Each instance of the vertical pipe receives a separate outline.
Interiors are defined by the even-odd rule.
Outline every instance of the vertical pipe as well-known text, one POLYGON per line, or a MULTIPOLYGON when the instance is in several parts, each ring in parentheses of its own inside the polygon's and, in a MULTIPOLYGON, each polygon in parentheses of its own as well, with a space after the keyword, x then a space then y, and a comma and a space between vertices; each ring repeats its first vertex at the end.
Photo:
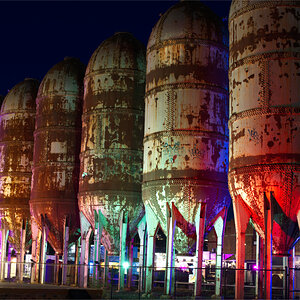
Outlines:
POLYGON ((126 246, 127 228, 127 224, 128 226, 127 219, 127 215, 123 212, 122 212, 120 220, 120 240, 119 259, 119 271, 118 290, 120 291, 124 289, 125 272, 124 268, 124 264, 126 257, 126 246))
POLYGON ((195 284, 194 292, 194 296, 200 296, 201 294, 202 280, 202 270, 203 252, 204 236, 205 230, 206 208, 206 203, 200 203, 196 218, 197 243, 196 253, 197 265, 195 284))
POLYGON ((47 244, 47 239, 48 231, 45 225, 44 225, 42 229, 42 239, 41 252, 41 256, 40 263, 41 261, 40 277, 40 283, 43 284, 45 283, 45 270, 46 262, 47 244))
POLYGON ((216 259, 216 263, 215 288, 215 294, 218 298, 221 294, 221 287, 222 271, 221 273, 222 267, 222 250, 224 234, 225 228, 225 226, 226 212, 224 217, 219 217, 214 224, 214 228, 217 238, 217 244, 216 259))
POLYGON ((68 262, 68 255, 69 237, 69 229, 68 218, 66 218, 64 222, 64 226, 63 243, 63 258, 62 277, 62 284, 65 285, 67 284, 67 280, 68 262))
POLYGON ((168 295, 173 295, 174 293, 174 283, 175 257, 174 241, 174 237, 176 222, 175 218, 172 211, 172 206, 171 208, 167 202, 167 235, 166 256, 166 266, 165 287, 165 293, 168 295))

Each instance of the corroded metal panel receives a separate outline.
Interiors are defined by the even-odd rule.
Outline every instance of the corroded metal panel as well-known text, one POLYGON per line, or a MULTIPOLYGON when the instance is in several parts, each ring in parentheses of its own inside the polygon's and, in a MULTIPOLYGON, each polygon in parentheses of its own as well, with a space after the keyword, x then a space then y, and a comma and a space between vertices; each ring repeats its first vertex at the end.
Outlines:
POLYGON ((70 230, 71 240, 75 238, 74 233, 79 227, 79 213, 77 201, 79 170, 79 157, 81 138, 81 122, 83 91, 83 79, 85 70, 85 66, 76 58, 66 58, 51 68, 44 78, 39 89, 36 102, 37 106, 36 123, 34 134, 34 153, 32 183, 31 197, 30 204, 31 212, 40 228, 42 225, 41 215, 44 216, 46 224, 49 229, 49 242, 56 252, 62 255, 63 247, 63 230, 64 220, 68 215, 70 223, 70 230))
MULTIPOLYGON (((0 122, 0 210, 1 226, 5 226, 10 232, 9 239, 16 252, 20 251, 21 242, 20 237, 23 220, 30 222, 29 201, 30 197, 31 177, 31 166, 33 158, 33 134, 35 123, 35 118, 36 108, 35 103, 36 95, 38 90, 39 82, 33 79, 26 79, 12 88, 4 100, 1 107, 0 122)), ((30 239, 30 230, 27 230, 27 244, 30 239)))
MULTIPOLYGON (((228 62, 228 50, 226 42, 226 31, 220 19, 204 5, 196 1, 182 1, 169 9, 161 18, 153 29, 147 47, 146 99, 143 180, 143 202, 153 210, 164 232, 167 230, 166 203, 173 202, 187 222, 194 224, 197 210, 200 202, 207 202, 207 229, 211 226, 213 221, 223 208, 229 206, 230 198, 227 187, 228 143, 228 132, 227 128, 228 112, 228 82, 227 78, 228 62)), ((188 253, 195 242, 194 238, 192 233, 185 235, 181 229, 176 228, 174 242, 176 250, 180 253, 188 253)))
POLYGON ((84 104, 82 122, 82 138, 80 162, 81 162, 80 174, 79 203, 80 209, 95 229, 94 211, 100 211, 106 217, 108 224, 104 229, 102 242, 110 253, 119 253, 119 239, 120 233, 119 220, 122 210, 128 211, 130 234, 134 231, 144 212, 141 195, 144 117, 145 58, 145 47, 129 33, 116 33, 100 45, 93 54, 88 65, 84 82, 85 86, 84 104))
POLYGON ((234 202, 241 200, 250 213, 255 226, 260 235, 264 238, 264 192, 273 192, 272 204, 274 213, 273 232, 273 254, 286 255, 299 236, 297 221, 297 214, 299 210, 300 192, 299 187, 300 137, 299 133, 300 89, 300 2, 287 0, 269 1, 253 1, 233 1, 231 6, 229 26, 230 34, 230 68, 229 72, 230 84, 230 115, 229 128, 230 132, 229 171, 229 187, 234 202))

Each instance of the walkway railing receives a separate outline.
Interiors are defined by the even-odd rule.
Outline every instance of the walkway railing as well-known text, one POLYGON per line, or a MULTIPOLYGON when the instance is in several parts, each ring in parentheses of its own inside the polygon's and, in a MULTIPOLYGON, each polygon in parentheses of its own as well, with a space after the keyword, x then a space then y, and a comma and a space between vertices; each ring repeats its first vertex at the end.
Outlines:
MULTIPOLYGON (((45 273, 44 283, 71 286, 78 286, 80 283, 80 272, 84 272, 87 276, 87 288, 101 288, 105 291, 104 296, 107 298, 115 298, 123 292, 118 290, 119 286, 119 267, 117 263, 111 263, 108 267, 101 264, 80 265, 70 264, 65 265, 59 264, 48 263, 44 265, 45 273)), ((295 297, 300 297, 300 269, 294 268, 272 268, 272 282, 273 298, 282 298, 286 299, 290 298, 293 292, 295 297), (290 278, 294 279, 292 282, 290 278)), ((2 280, 8 282, 23 282, 29 284, 33 282, 32 277, 35 270, 37 283, 41 282, 41 274, 42 264, 28 263, 19 264, 16 262, 5 262, 5 268, 2 280), (20 267, 23 271, 23 277, 19 278, 20 267)), ((174 285, 174 297, 192 297, 194 294, 194 287, 195 277, 197 269, 190 266, 175 267, 173 279, 174 285)), ((141 298, 145 290, 146 272, 146 268, 138 266, 128 266, 125 270, 125 276, 124 287, 127 293, 130 290, 136 292, 136 297, 141 298)), ((255 298, 260 291, 256 284, 259 280, 260 286, 263 286, 264 275, 271 270, 259 270, 251 268, 249 269, 244 269, 244 284, 245 298, 255 298)), ((234 298, 235 286, 235 268, 228 268, 222 267, 221 291, 224 298, 234 298)), ((215 277, 216 269, 213 265, 202 268, 202 296, 211 297, 215 292, 215 277)), ((153 272, 152 289, 153 295, 158 297, 165 294, 165 275, 166 269, 163 267, 154 267, 153 272)))

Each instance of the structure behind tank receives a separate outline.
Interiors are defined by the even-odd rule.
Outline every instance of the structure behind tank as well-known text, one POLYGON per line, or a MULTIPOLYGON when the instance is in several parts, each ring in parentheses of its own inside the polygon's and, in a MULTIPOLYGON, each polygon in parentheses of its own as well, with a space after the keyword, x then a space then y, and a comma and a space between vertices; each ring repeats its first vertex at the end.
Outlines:
MULTIPOLYGON (((234 205, 237 233, 237 267, 243 267, 244 242, 243 236, 250 217, 256 230, 264 240, 267 256, 265 268, 271 269, 272 254, 287 256, 299 237, 298 223, 300 194, 299 183, 300 158, 299 153, 300 142, 299 127, 300 87, 299 67, 300 61, 299 29, 300 1, 242 1, 234 0, 231 5, 229 25, 230 35, 230 118, 229 122, 230 140, 229 186, 234 205)), ((243 298, 243 274, 237 274, 236 297, 243 298)), ((271 278, 269 273, 268 291, 267 298, 271 297, 271 278)))
MULTIPOLYGON (((92 55, 87 68, 85 79, 85 90, 83 111, 80 182, 79 193, 79 205, 81 213, 81 222, 82 236, 89 228, 83 228, 85 224, 90 224, 98 237, 98 243, 100 238, 109 255, 125 255, 125 250, 120 245, 120 230, 126 240, 127 225, 121 224, 129 224, 129 237, 136 233, 136 228, 143 216, 144 212, 141 196, 143 131, 144 119, 145 57, 145 47, 129 33, 116 33, 101 44, 92 55)), ((95 254, 100 248, 95 244, 95 254)))
MULTIPOLYGON (((1 279, 4 279, 4 264, 6 257, 6 250, 7 236, 11 247, 16 251, 18 262, 24 262, 24 249, 29 247, 30 233, 30 216, 29 207, 31 180, 31 166, 33 158, 33 134, 35 122, 35 100, 39 84, 38 80, 30 79, 25 79, 10 90, 3 102, 1 107, 0 122, 0 211, 1 225, 2 245, 1 249, 2 257, 1 279)), ((23 278, 21 269, 19 269, 19 280, 23 278)))
POLYGON ((85 67, 77 58, 66 58, 49 70, 42 82, 39 89, 36 102, 37 106, 36 123, 34 135, 34 153, 32 183, 30 206, 31 214, 34 220, 32 224, 33 244, 33 259, 38 260, 39 245, 38 238, 38 232, 43 230, 42 256, 44 254, 47 238, 57 255, 67 255, 64 243, 65 226, 70 227, 70 243, 78 237, 76 232, 79 227, 79 213, 77 201, 79 170, 79 158, 81 135, 81 122, 83 91, 83 79, 85 67))
MULTIPOLYGON (((228 132, 227 128, 228 94, 227 66, 228 52, 225 28, 220 19, 205 5, 197 1, 182 1, 170 8, 160 19, 153 29, 148 42, 147 51, 145 135, 144 142, 143 193, 143 200, 146 208, 148 239, 152 239, 159 223, 169 240, 172 240, 174 221, 177 225, 174 237, 174 246, 179 254, 193 253, 198 227, 200 207, 206 207, 206 230, 210 230, 220 215, 224 219, 230 200, 227 186, 228 132)), ((148 254, 152 256, 151 250, 148 244, 148 254)), ((149 256, 148 267, 152 266, 149 256)))

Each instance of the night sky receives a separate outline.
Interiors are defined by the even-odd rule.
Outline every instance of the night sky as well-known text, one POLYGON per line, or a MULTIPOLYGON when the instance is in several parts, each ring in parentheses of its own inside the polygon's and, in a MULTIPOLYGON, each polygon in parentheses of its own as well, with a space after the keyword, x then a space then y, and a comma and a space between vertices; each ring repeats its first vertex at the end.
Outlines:
MULTIPOLYGON (((141 1, 36 1, 14 1, 4 2, 0 1, 0 30, 1 34, 0 63, 0 95, 6 96, 9 89, 27 77, 41 80, 51 67, 67 56, 78 57, 83 63, 87 64, 92 54, 101 43, 116 32, 130 32, 146 45, 150 34, 153 27, 159 19, 159 15, 163 13, 178 1, 141 1)), ((208 0, 203 2, 222 18, 227 18, 231 1, 227 0, 220 1, 208 0)))

